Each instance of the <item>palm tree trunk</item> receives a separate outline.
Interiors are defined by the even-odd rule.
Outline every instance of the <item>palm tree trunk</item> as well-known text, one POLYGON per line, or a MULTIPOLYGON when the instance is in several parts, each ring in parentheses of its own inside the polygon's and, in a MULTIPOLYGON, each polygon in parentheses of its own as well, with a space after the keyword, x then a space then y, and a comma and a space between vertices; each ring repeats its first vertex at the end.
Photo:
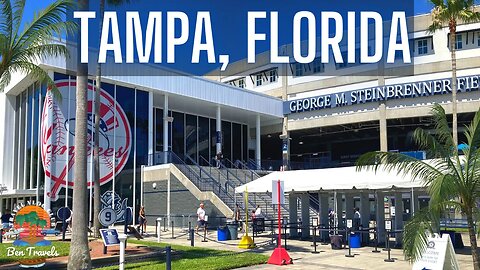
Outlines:
MULTIPOLYGON (((91 269, 91 261, 88 243, 87 230, 88 219, 87 210, 88 203, 87 190, 87 98, 88 76, 88 64, 80 64, 80 50, 77 50, 77 61, 76 100, 75 142, 75 161, 74 174, 73 203, 72 236, 68 265, 68 269, 91 269)), ((89 0, 78 0, 79 10, 88 10, 89 0)))
MULTIPOLYGON (((101 208, 101 202, 100 195, 101 191, 100 184, 100 176, 99 153, 99 141, 100 109, 100 102, 101 80, 101 65, 99 62, 97 65, 96 83, 95 100, 95 108, 94 106, 95 114, 95 121, 94 144, 94 211, 93 215, 94 223, 94 237, 98 238, 100 235, 99 229, 102 228, 98 218, 101 208)), ((103 20, 103 15, 105 7, 105 0, 100 0, 100 10, 99 29, 100 41, 102 28, 103 20)))
POLYGON ((457 121, 457 97, 456 99, 457 91, 457 81, 456 58, 456 49, 455 45, 456 41, 456 21, 451 21, 449 26, 450 32, 450 48, 451 54, 452 76, 452 131, 453 135, 454 151, 457 151, 458 142, 457 121))
POLYGON ((470 240, 470 244, 473 262, 474 270, 480 270, 480 264, 479 255, 477 249, 477 242, 475 229, 473 219, 473 215, 471 210, 466 213, 468 225, 469 236, 470 240))

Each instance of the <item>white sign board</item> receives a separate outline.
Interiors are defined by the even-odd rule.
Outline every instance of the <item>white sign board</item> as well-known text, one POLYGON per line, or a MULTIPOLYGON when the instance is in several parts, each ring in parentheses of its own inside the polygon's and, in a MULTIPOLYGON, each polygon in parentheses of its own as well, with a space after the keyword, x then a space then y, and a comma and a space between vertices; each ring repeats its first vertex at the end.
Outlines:
POLYGON ((441 237, 429 237, 426 249, 422 255, 413 265, 412 270, 419 270, 428 269, 435 270, 439 269, 450 270, 460 270, 458 262, 455 256, 455 252, 449 235, 445 234, 441 237))
POLYGON ((352 228, 353 223, 352 225, 352 219, 347 219, 346 224, 347 228, 352 228))
POLYGON ((395 207, 393 206, 390 207, 390 212, 391 216, 395 216, 395 207))
POLYGON ((391 224, 391 220, 385 220, 385 230, 391 230, 392 228, 391 224))
MULTIPOLYGON (((278 203, 278 184, 279 180, 273 180, 272 183, 272 203, 273 205, 277 205, 278 203)), ((284 185, 284 181, 280 181, 280 203, 281 205, 285 204, 284 185)))

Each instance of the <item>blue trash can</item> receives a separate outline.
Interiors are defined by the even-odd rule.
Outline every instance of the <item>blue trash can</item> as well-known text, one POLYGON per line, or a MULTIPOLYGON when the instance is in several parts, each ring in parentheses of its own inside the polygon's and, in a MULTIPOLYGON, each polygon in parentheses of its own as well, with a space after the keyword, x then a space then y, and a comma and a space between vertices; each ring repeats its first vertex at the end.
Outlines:
POLYGON ((350 247, 353 248, 360 248, 361 246, 361 235, 359 234, 350 234, 350 240, 349 238, 350 247))
POLYGON ((229 232, 228 228, 224 226, 219 226, 217 232, 217 240, 220 241, 224 241, 229 240, 229 232))

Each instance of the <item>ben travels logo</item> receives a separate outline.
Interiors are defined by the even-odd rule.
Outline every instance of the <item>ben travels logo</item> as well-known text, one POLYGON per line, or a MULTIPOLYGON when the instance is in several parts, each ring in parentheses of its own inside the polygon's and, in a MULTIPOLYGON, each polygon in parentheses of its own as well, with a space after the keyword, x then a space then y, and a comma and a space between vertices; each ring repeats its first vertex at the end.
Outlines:
POLYGON ((13 226, 11 229, 18 236, 11 247, 6 247, 7 257, 18 257, 18 262, 22 268, 40 267, 44 265, 47 258, 60 256, 52 242, 44 238, 51 232, 51 226, 55 221, 50 211, 45 210, 43 204, 28 201, 26 205, 20 204, 14 209, 13 226))

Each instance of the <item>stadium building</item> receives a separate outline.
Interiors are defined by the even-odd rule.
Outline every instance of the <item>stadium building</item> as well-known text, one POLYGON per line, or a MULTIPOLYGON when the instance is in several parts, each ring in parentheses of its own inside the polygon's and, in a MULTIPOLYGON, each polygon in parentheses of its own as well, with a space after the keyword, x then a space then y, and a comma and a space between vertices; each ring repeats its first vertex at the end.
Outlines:
MULTIPOLYGON (((162 71, 163 76, 142 76, 156 67, 145 65, 134 66, 118 65, 127 76, 105 76, 102 80, 100 141, 102 204, 116 207, 120 221, 126 205, 137 211, 140 205, 145 205, 149 219, 159 215, 194 213, 198 201, 209 200, 212 204, 213 215, 226 216, 231 214, 237 198, 233 192, 234 188, 257 177, 263 173, 284 168, 291 170, 350 166, 363 153, 374 150, 395 151, 426 158, 412 142, 413 131, 418 127, 434 130, 429 114, 432 103, 441 103, 451 113, 451 67, 448 28, 433 34, 425 32, 432 19, 427 15, 413 17, 414 29, 409 36, 411 50, 415 58, 412 75, 395 77, 397 66, 359 66, 348 64, 322 64, 319 58, 310 64, 295 63, 276 65, 268 63, 268 53, 258 55, 256 65, 245 65, 245 61, 230 64, 228 75, 213 71, 204 77, 187 76, 173 71, 162 71), (223 156, 224 171, 215 168, 214 158, 219 151, 223 156)), ((64 60, 51 58, 38 64, 55 80, 62 97, 51 95, 44 85, 26 76, 17 76, 0 96, 0 122, 4 131, 0 135, 0 170, 1 180, 0 207, 2 211, 26 200, 40 200, 54 211, 63 205, 71 206, 73 178, 75 122, 75 72, 67 68, 64 60)), ((471 121, 480 104, 480 23, 458 25, 457 32, 458 105, 459 139, 463 140, 464 125, 471 121)), ((93 137, 93 113, 94 75, 88 88, 89 132, 93 137)), ((93 177, 91 148, 94 143, 89 139, 88 181, 90 186, 93 177)), ((267 203, 268 197, 257 196, 251 204, 267 203)), ((404 213, 408 213, 410 195, 404 195, 404 213)), ((285 46, 282 50, 289 51, 291 46, 285 46)), ((425 198, 420 204, 428 203, 425 198)))

